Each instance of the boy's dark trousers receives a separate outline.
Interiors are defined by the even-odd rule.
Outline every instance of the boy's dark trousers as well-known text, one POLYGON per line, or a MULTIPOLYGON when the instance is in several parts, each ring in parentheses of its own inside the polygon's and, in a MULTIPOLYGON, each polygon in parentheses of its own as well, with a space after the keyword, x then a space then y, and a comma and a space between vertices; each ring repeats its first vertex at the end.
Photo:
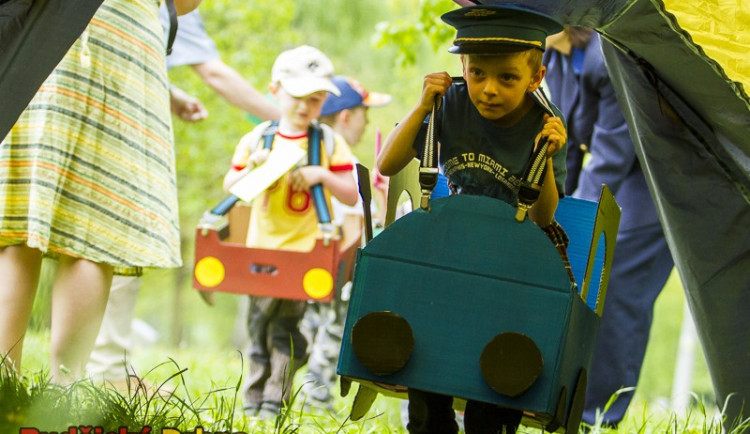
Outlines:
POLYGON ((244 389, 244 407, 259 409, 264 403, 266 407, 279 409, 283 402, 289 403, 292 390, 292 380, 296 371, 304 364, 308 343, 299 330, 299 324, 304 314, 307 302, 303 301, 251 296, 247 320, 247 324, 250 341, 249 358, 249 372, 244 389))
MULTIPOLYGON (((412 434, 453 434, 459 432, 453 408, 453 397, 409 388, 408 394, 409 400, 409 422, 406 429, 412 434)), ((469 400, 467 404, 464 416, 464 429, 467 434, 489 434, 501 433, 504 426, 506 434, 515 434, 517 428, 520 423, 522 415, 522 411, 503 408, 492 404, 469 400)))

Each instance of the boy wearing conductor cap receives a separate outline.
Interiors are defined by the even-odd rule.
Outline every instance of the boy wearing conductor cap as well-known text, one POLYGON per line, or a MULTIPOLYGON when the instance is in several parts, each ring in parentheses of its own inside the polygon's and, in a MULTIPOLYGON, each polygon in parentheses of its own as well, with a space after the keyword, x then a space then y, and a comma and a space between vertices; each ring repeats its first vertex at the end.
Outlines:
MULTIPOLYGON (((546 140, 547 149, 543 181, 538 198, 528 210, 528 217, 548 234, 566 260, 563 251, 566 237, 553 218, 566 176, 565 156, 567 137, 564 123, 559 110, 544 99, 538 89, 545 74, 541 61, 547 35, 559 32, 563 27, 552 18, 530 9, 507 5, 465 7, 443 14, 442 19, 457 30, 457 35, 449 51, 460 55, 463 72, 462 80, 453 79, 444 71, 425 76, 420 100, 388 136, 377 163, 382 175, 392 176, 422 152, 428 117, 436 103, 441 102, 435 113, 435 133, 440 144, 439 162, 449 182, 451 193, 491 196, 517 207, 523 176, 533 151, 546 140)), ((409 390, 409 433, 454 433, 458 431, 452 408, 453 397, 427 391, 409 390)), ((515 433, 523 414, 520 410, 500 407, 494 404, 468 400, 464 421, 466 433, 515 433)))

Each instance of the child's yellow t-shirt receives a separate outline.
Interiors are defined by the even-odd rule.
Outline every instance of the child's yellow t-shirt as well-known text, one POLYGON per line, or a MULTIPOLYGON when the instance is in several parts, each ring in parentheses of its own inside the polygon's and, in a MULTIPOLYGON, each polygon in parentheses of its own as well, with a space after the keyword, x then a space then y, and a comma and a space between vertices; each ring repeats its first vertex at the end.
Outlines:
MULTIPOLYGON (((302 251, 311 251, 319 234, 318 219, 310 191, 293 191, 288 181, 288 176, 284 175, 267 189, 253 200, 247 240, 248 247, 302 251)), ((321 166, 333 172, 353 171, 353 157, 349 147, 341 136, 334 134, 334 145, 332 153, 329 157, 321 136, 321 166)), ((252 132, 244 137, 237 146, 232 161, 232 167, 236 170, 240 170, 246 166, 251 152, 263 148, 263 139, 256 143, 250 143, 252 132)), ((297 146, 306 151, 308 146, 307 134, 290 137, 277 132, 274 139, 273 147, 281 144, 297 146)), ((327 206, 331 209, 330 193, 324 189, 327 206)))

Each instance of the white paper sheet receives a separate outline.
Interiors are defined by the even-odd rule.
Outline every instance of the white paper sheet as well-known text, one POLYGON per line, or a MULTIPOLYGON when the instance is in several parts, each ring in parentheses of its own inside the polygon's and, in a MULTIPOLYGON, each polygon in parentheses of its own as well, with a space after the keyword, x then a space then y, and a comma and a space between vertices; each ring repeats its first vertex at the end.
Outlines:
POLYGON ((249 202, 297 165, 306 156, 306 152, 298 147, 293 145, 287 145, 279 144, 272 149, 267 159, 263 164, 252 170, 230 188, 230 192, 244 201, 249 202))

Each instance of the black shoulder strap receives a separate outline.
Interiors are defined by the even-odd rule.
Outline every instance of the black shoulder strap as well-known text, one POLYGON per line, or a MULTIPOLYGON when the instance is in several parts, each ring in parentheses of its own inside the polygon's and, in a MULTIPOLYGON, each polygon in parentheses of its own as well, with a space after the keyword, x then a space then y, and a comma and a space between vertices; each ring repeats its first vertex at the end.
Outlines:
POLYGON ((430 197, 434 188, 437 183, 439 169, 438 168, 438 155, 436 143, 435 122, 441 99, 438 94, 435 99, 428 124, 419 172, 419 180, 421 191, 420 207, 425 210, 429 210, 430 197))
POLYGON ((173 44, 175 39, 178 26, 177 11, 173 0, 165 0, 169 18, 170 25, 167 43, 167 49, 166 51, 167 55, 171 54, 173 44))
MULTIPOLYGON (((540 138, 539 142, 531 152, 518 194, 518 199, 517 212, 515 217, 517 221, 523 222, 530 207, 535 203, 539 196, 546 171, 547 143, 548 139, 546 136, 540 138)), ((549 101, 541 88, 537 88, 530 96, 551 116, 556 116, 549 101)))
MULTIPOLYGON (((437 184, 439 169, 438 170, 439 158, 437 144, 436 117, 442 101, 442 97, 436 96, 428 124, 419 172, 419 180, 422 196, 420 202, 420 207, 425 210, 429 210, 429 203, 432 192, 437 184)), ((465 84, 465 80, 460 76, 451 77, 453 85, 460 85, 465 84)))

